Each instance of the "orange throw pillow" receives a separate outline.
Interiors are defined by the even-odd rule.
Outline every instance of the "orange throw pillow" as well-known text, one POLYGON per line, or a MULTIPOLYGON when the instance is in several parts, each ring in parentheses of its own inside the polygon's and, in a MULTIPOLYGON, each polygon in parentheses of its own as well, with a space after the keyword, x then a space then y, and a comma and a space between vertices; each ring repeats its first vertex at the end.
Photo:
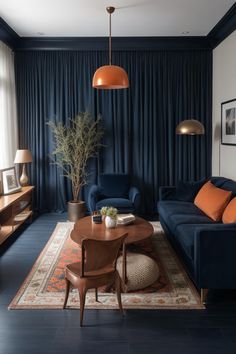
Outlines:
POLYGON ((221 220, 222 215, 226 207, 230 200, 232 192, 221 189, 216 187, 209 181, 205 183, 198 193, 196 197, 195 196, 194 204, 200 209, 208 216, 215 221, 217 221, 221 220))
POLYGON ((222 219, 223 223, 236 223, 236 197, 234 197, 227 206, 225 210, 224 211, 222 219))

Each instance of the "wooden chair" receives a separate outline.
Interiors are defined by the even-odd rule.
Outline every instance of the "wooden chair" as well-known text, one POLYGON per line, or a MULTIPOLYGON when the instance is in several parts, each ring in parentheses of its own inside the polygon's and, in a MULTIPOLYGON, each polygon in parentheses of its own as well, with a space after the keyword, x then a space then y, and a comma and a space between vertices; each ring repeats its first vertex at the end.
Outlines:
POLYGON ((121 280, 118 272, 116 269, 116 261, 121 247, 123 247, 123 261, 124 259, 123 274, 125 278, 125 245, 124 241, 128 234, 127 233, 116 239, 112 240, 97 240, 85 238, 82 240, 81 249, 82 254, 81 257, 81 262, 72 263, 66 266, 65 271, 66 290, 65 299, 63 306, 65 309, 67 302, 71 283, 77 290, 78 288, 80 299, 80 326, 82 326, 85 301, 87 289, 95 288, 95 293, 96 301, 98 301, 97 289, 102 286, 115 284, 118 302, 120 310, 123 316, 123 310, 121 300, 121 280))

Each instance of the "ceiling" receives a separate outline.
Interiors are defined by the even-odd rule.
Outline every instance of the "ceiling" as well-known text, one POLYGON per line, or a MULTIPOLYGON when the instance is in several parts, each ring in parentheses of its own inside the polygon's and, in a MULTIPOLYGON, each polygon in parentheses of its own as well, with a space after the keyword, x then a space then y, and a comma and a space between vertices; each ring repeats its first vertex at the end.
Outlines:
POLYGON ((108 35, 108 16, 105 7, 110 5, 116 7, 116 11, 112 16, 112 36, 202 36, 207 35, 216 24, 225 14, 235 2, 234 0, 118 0, 108 1, 100 0, 0 0, 0 16, 21 36, 33 37, 46 36, 72 36, 84 37, 89 36, 94 37, 99 36, 103 37, 108 35))

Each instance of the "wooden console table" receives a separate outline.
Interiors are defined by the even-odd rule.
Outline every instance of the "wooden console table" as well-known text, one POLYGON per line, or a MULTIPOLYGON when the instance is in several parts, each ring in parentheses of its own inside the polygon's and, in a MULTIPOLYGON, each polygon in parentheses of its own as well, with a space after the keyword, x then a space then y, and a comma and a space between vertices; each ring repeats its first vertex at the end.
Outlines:
POLYGON ((24 187, 23 186, 21 191, 13 194, 2 196, 0 198, 0 244, 2 244, 17 228, 29 218, 32 217, 33 212, 32 211, 32 197, 34 186, 28 186, 24 187))

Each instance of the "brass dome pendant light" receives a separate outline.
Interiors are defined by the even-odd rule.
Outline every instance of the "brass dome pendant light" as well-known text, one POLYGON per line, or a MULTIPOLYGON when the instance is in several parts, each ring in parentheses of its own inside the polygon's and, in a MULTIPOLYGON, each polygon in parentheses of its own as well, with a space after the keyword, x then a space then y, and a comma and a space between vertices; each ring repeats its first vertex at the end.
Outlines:
POLYGON ((176 128, 176 134, 181 135, 201 135, 205 134, 205 130, 204 126, 200 121, 193 119, 188 119, 190 120, 185 120, 179 123, 177 127, 176 128))
POLYGON ((94 88, 101 89, 121 89, 128 88, 129 86, 129 80, 126 71, 122 68, 118 66, 112 65, 112 61, 111 40, 111 15, 115 10, 115 8, 110 6, 111 7, 106 7, 106 9, 109 15, 109 65, 106 65, 98 68, 95 73, 93 77, 93 81, 92 85, 94 88))

